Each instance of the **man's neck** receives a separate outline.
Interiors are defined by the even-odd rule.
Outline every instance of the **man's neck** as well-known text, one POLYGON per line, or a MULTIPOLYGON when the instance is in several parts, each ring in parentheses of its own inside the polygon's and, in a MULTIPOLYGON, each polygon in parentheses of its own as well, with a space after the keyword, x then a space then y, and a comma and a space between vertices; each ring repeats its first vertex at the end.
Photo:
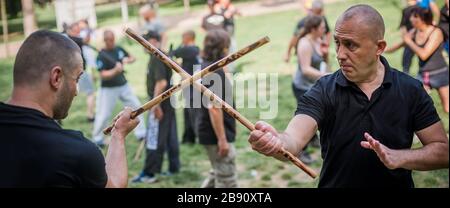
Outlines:
POLYGON ((193 41, 189 41, 184 44, 182 45, 187 46, 191 46, 195 45, 195 42, 193 41))
POLYGON ((50 106, 45 104, 44 102, 39 102, 43 100, 41 96, 34 94, 29 93, 29 90, 23 88, 19 88, 15 87, 13 90, 11 98, 6 102, 6 103, 10 105, 23 107, 37 110, 41 112, 47 116, 51 118, 53 117, 53 111, 52 111, 50 106))
POLYGON ((383 82, 385 74, 385 68, 383 64, 381 62, 379 58, 376 64, 376 70, 372 70, 375 72, 370 75, 369 75, 367 79, 355 83, 367 96, 370 100, 372 94, 376 89, 380 87, 383 82))

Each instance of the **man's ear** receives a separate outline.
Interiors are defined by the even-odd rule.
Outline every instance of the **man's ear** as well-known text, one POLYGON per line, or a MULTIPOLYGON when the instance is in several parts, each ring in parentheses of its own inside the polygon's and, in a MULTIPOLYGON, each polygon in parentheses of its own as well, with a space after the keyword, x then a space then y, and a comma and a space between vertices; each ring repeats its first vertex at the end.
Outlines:
POLYGON ((61 88, 62 84, 62 80, 63 74, 62 68, 59 66, 55 66, 51 69, 50 74, 50 84, 51 88, 56 89, 57 89, 61 88))
POLYGON ((380 56, 385 50, 387 46, 387 44, 385 40, 378 40, 377 45, 377 55, 380 56))

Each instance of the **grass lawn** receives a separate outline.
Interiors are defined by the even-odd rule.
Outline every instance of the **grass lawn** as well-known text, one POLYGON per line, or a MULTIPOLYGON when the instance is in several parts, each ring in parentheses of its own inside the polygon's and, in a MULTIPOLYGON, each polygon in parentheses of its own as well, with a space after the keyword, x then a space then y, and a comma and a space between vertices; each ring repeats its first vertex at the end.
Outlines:
MULTIPOLYGON (((295 99, 291 91, 291 75, 295 70, 295 60, 288 64, 282 61, 288 41, 298 20, 303 16, 296 11, 291 11, 237 19, 236 34, 238 46, 242 47, 264 36, 270 36, 271 42, 239 60, 235 66, 241 74, 262 72, 279 74, 278 90, 258 89, 259 91, 266 90, 273 96, 278 96, 278 113, 276 119, 266 120, 280 130, 284 129, 292 116, 296 108, 295 99)), ((237 150, 237 163, 239 178, 239 186, 244 187, 317 187, 318 179, 313 180, 293 165, 265 157, 252 151, 247 141, 249 131, 238 123, 236 144, 237 150)), ((180 145, 182 168, 179 174, 168 177, 160 177, 160 182, 153 184, 129 184, 130 187, 198 187, 209 170, 210 165, 203 147, 199 145, 180 145)), ((334 28, 334 23, 338 15, 351 5, 357 3, 367 3, 372 5, 380 11, 385 19, 387 28, 385 37, 390 45, 400 39, 397 29, 400 17, 400 10, 383 1, 373 0, 369 1, 353 0, 343 2, 326 5, 326 12, 330 26, 334 28)), ((128 80, 142 102, 146 102, 145 71, 148 59, 140 46, 128 39, 122 39, 119 43, 137 57, 138 61, 132 65, 126 66, 128 80)), ((64 127, 81 130, 90 139, 92 126, 85 122, 86 111, 84 94, 75 98, 68 118, 64 120, 64 127)), ((414 179, 417 187, 449 187, 448 169, 424 172, 414 172, 414 179)), ((12 71, 13 59, 0 60, 0 101, 4 101, 9 97, 12 84, 12 71)), ((127 141, 127 148, 129 163, 129 174, 130 178, 139 173, 142 168, 144 158, 137 162, 133 162, 132 159, 139 143, 131 135, 127 141)), ((255 108, 240 108, 239 111, 250 120, 254 122, 258 120, 261 109, 255 108)), ((437 93, 433 92, 432 97, 448 132, 448 125, 449 117, 443 113, 437 93)), ((401 68, 401 51, 398 52, 387 56, 394 68, 401 68)), ((310 165, 319 172, 321 166, 320 150, 312 149, 313 156, 318 161, 310 165)), ((177 46, 180 41, 181 31, 173 30, 169 35, 169 40, 177 46)), ((183 127, 182 111, 177 109, 178 134, 180 141, 183 127)), ((197 32, 197 42, 200 46, 204 35, 199 28, 194 28, 197 32)), ((330 58, 333 69, 337 69, 334 50, 331 50, 330 58)), ((417 74, 417 58, 412 68, 417 74)), ((114 113, 116 113, 123 107, 118 104, 114 113)), ((167 169, 167 164, 165 160, 163 170, 167 169)), ((421 145, 415 142, 415 148, 421 145)))

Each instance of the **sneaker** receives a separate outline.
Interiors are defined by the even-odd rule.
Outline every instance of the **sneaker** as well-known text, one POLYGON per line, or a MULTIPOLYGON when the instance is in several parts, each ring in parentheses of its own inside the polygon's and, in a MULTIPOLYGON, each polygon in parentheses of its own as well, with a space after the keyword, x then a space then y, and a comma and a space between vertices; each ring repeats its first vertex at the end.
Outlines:
POLYGON ((148 175, 143 172, 141 172, 141 173, 133 178, 131 182, 134 183, 155 183, 157 180, 155 176, 153 175, 148 175))
POLYGON ((304 151, 297 157, 302 161, 302 162, 306 164, 310 164, 314 162, 314 161, 311 157, 311 156, 308 152, 304 151))
POLYGON ((88 123, 93 123, 95 121, 95 117, 90 118, 92 117, 88 117, 87 120, 88 123))

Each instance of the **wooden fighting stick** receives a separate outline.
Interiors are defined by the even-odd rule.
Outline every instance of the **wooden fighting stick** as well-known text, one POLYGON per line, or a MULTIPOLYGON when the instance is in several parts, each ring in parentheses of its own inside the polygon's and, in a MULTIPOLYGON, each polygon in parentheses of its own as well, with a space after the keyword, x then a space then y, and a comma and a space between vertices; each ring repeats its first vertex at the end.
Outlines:
MULTIPOLYGON (((129 28, 124 31, 127 35, 139 43, 157 57, 169 67, 174 70, 182 76, 185 80, 192 79, 191 75, 186 72, 176 63, 142 37, 138 35, 129 28)), ((223 110, 231 116, 239 121, 244 126, 251 131, 255 130, 255 125, 243 116, 231 106, 216 95, 206 87, 196 82, 191 82, 196 89, 200 91, 206 96, 213 102, 217 105, 222 106, 223 110)), ((279 153, 289 160, 304 171, 313 178, 318 177, 314 170, 307 166, 296 157, 286 150, 282 148, 279 153)), ((241 57, 247 53, 251 46, 255 44, 260 45, 267 43, 270 39, 267 37, 261 39, 255 43, 231 55, 237 58, 241 57)), ((227 64, 220 64, 221 68, 227 64)))
MULTIPOLYGON (((192 83, 210 73, 222 68, 228 64, 238 59, 259 47, 265 44, 269 41, 268 38, 264 38, 242 49, 237 52, 227 56, 205 68, 199 72, 193 75, 192 77, 188 74, 189 78, 184 80, 178 84, 172 87, 159 95, 143 105, 139 108, 131 113, 132 120, 144 112, 151 109, 154 106, 160 103, 178 91, 188 86, 192 83)), ((151 52, 155 54, 156 56, 162 60, 170 59, 155 47, 151 46, 151 52)), ((113 124, 103 130, 103 134, 107 135, 110 133, 114 126, 115 121, 119 118, 116 116, 113 120, 113 124)), ((130 28, 126 30, 131 32, 130 28)))

